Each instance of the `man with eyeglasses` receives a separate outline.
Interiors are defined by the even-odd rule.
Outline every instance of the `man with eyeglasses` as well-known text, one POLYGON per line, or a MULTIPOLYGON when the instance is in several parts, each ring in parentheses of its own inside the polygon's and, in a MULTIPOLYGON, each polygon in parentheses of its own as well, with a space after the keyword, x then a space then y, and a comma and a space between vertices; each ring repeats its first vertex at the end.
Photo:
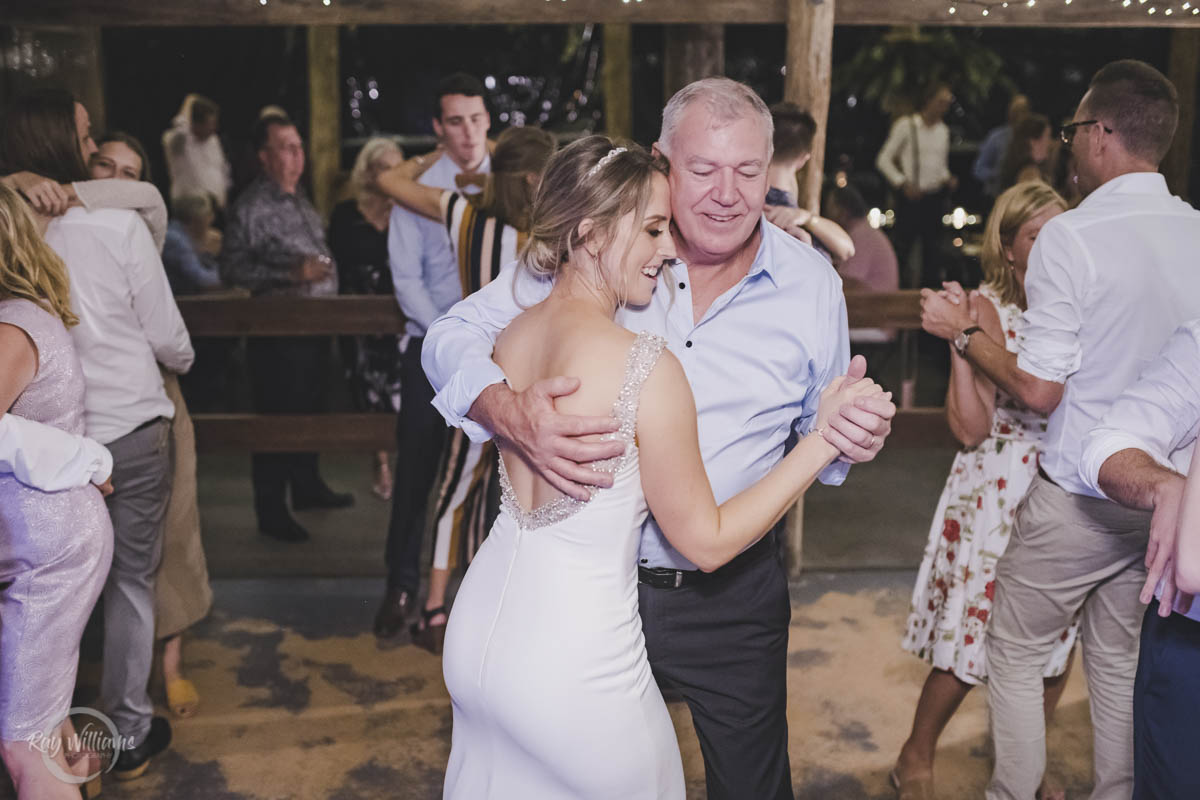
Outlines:
POLYGON ((1083 660, 1089 686, 1094 734, 1094 800, 1128 800, 1133 793, 1133 691, 1142 614, 1139 594, 1147 575, 1144 563, 1152 514, 1113 503, 1081 475, 1084 437, 1182 323, 1200 315, 1200 272, 1194 265, 1200 246, 1200 212, 1170 194, 1158 166, 1170 146, 1179 116, 1176 88, 1157 70, 1137 60, 1110 62, 1095 74, 1072 122, 1060 131, 1076 158, 1075 182, 1086 199, 1044 225, 1030 254, 1023 337, 1015 356, 981 332, 964 307, 945 326, 959 332, 955 345, 975 367, 1024 404, 1050 416, 1038 476, 1016 512, 1009 547, 996 568, 995 602, 987 646, 995 771, 986 795, 989 800, 1027 800, 1036 794, 1046 764, 1042 670, 1061 632, 1081 608, 1083 660))

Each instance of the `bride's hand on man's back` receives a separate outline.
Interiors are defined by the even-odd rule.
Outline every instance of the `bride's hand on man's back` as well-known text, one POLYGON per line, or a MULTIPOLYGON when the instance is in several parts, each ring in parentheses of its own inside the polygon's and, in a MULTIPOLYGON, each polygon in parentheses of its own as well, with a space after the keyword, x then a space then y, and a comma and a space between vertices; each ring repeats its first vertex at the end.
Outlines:
POLYGON ((584 441, 583 437, 614 432, 619 425, 612 416, 580 416, 561 414, 555 409, 554 398, 572 394, 581 386, 578 378, 556 377, 537 381, 521 392, 515 392, 499 384, 488 388, 480 397, 489 408, 472 410, 471 417, 476 418, 476 411, 484 411, 490 429, 517 449, 525 460, 549 483, 561 492, 582 501, 590 497, 589 487, 611 487, 612 475, 591 469, 588 464, 620 455, 626 449, 622 441, 584 441))

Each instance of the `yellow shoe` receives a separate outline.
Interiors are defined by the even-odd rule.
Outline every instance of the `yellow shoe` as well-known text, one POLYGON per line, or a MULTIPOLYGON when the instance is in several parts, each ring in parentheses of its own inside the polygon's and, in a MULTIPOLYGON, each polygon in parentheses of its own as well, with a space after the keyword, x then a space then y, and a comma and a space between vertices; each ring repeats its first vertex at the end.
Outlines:
POLYGON ((183 678, 176 678, 167 683, 166 690, 168 706, 175 715, 181 718, 186 718, 195 715, 200 699, 198 693, 194 685, 190 680, 183 678))

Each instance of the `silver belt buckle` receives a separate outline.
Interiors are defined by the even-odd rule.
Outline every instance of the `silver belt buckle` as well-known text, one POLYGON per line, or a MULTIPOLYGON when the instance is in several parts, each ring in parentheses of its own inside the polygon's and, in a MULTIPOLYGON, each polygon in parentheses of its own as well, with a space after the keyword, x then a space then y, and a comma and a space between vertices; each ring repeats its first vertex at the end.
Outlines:
POLYGON ((679 588, 682 584, 683 572, 679 570, 675 570, 674 588, 679 588))

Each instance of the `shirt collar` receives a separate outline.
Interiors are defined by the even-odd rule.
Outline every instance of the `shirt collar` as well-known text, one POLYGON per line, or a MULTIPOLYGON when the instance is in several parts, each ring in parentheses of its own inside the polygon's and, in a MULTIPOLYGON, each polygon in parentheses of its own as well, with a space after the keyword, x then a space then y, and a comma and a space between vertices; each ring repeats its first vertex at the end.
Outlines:
POLYGON ((779 282, 775 271, 778 267, 775 262, 775 235, 789 236, 779 228, 769 224, 764 214, 760 219, 759 226, 761 233, 759 248, 748 272, 747 277, 753 277, 763 272, 777 288, 779 282))
POLYGON ((1100 198, 1113 194, 1168 195, 1169 191, 1164 176, 1157 172, 1136 172, 1120 175, 1111 179, 1096 189, 1081 202, 1079 207, 1084 207, 1100 198))

